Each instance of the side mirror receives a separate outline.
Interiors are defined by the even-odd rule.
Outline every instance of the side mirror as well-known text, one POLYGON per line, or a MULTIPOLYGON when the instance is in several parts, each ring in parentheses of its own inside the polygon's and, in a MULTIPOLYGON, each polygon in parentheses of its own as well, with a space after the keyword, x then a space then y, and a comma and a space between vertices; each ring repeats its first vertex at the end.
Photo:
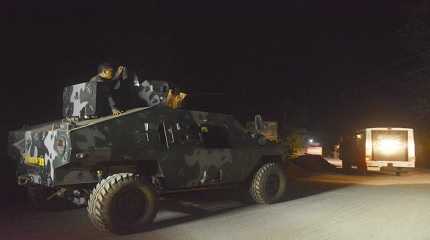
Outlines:
POLYGON ((261 116, 261 115, 257 114, 259 115, 255 115, 254 120, 255 130, 258 132, 260 132, 264 130, 265 129, 265 125, 263 120, 261 116))

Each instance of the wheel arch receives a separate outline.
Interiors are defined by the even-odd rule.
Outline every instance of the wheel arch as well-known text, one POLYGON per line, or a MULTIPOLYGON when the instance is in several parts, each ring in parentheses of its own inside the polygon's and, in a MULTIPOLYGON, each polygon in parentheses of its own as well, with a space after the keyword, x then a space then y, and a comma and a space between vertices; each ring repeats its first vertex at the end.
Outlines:
POLYGON ((98 170, 102 171, 104 176, 109 176, 114 174, 127 172, 137 174, 141 176, 153 176, 160 172, 159 163, 157 160, 141 160, 139 161, 129 161, 111 162, 107 162, 100 164, 91 167, 91 172, 95 175, 98 170))
POLYGON ((249 183, 252 179, 254 175, 264 164, 271 163, 276 163, 281 164, 282 162, 282 156, 280 155, 262 155, 257 162, 257 163, 252 170, 248 175, 245 180, 246 180, 246 183, 249 183))

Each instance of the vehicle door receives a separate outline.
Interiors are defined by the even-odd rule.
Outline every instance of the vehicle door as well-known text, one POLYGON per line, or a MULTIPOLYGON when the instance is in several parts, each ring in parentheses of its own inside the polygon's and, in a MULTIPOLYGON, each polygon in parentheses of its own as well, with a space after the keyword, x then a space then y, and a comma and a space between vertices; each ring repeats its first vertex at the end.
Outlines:
POLYGON ((243 181, 254 169, 259 159, 260 153, 260 146, 256 146, 256 140, 251 137, 251 136, 245 129, 234 117, 229 117, 225 123, 225 125, 228 130, 231 149, 232 160, 231 165, 224 165, 221 169, 224 174, 224 181, 233 183, 243 181))
POLYGON ((199 181, 201 185, 222 184, 230 182, 229 176, 231 176, 233 163, 232 149, 231 140, 229 136, 228 129, 224 122, 209 122, 199 125, 198 132, 201 144, 195 150, 192 155, 186 156, 188 163, 199 166, 201 176, 199 181))
POLYGON ((225 164, 231 163, 231 148, 229 142, 227 131, 225 127, 210 123, 199 125, 194 122, 191 114, 184 110, 180 111, 178 110, 175 118, 172 117, 164 119, 160 125, 160 130, 162 141, 168 152, 167 156, 161 163, 164 173, 166 181, 166 185, 170 188, 184 188, 200 186, 207 186, 224 182, 221 167, 225 164))
POLYGON ((159 130, 161 142, 165 149, 163 150, 167 153, 165 156, 160 162, 164 177, 164 184, 169 189, 176 189, 200 186, 204 185, 204 181, 202 182, 202 178, 214 178, 206 173, 206 176, 200 165, 201 162, 197 160, 200 155, 203 148, 198 126, 194 122, 188 111, 182 110, 175 110, 169 115, 160 120, 159 130))

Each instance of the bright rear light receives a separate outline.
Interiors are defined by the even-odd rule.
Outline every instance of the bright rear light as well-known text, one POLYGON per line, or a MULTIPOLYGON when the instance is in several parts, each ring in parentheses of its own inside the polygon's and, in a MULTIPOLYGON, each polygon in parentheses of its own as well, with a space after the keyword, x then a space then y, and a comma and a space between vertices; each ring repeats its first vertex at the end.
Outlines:
POLYGON ((383 138, 385 139, 379 139, 376 145, 376 150, 385 155, 392 155, 397 153, 405 147, 403 142, 398 139, 383 138))

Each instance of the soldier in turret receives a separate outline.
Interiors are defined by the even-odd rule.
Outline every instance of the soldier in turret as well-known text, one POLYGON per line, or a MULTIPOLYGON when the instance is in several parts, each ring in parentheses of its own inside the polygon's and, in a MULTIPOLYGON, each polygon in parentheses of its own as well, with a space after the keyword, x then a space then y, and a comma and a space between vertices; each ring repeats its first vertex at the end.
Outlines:
POLYGON ((105 97, 107 100, 105 108, 109 107, 113 115, 117 115, 122 114, 116 103, 112 95, 113 91, 118 90, 121 84, 121 80, 127 78, 126 70, 124 66, 119 66, 114 75, 112 70, 114 70, 112 65, 108 63, 103 63, 98 66, 98 74, 91 78, 90 82, 99 82, 103 83, 101 88, 105 97))

